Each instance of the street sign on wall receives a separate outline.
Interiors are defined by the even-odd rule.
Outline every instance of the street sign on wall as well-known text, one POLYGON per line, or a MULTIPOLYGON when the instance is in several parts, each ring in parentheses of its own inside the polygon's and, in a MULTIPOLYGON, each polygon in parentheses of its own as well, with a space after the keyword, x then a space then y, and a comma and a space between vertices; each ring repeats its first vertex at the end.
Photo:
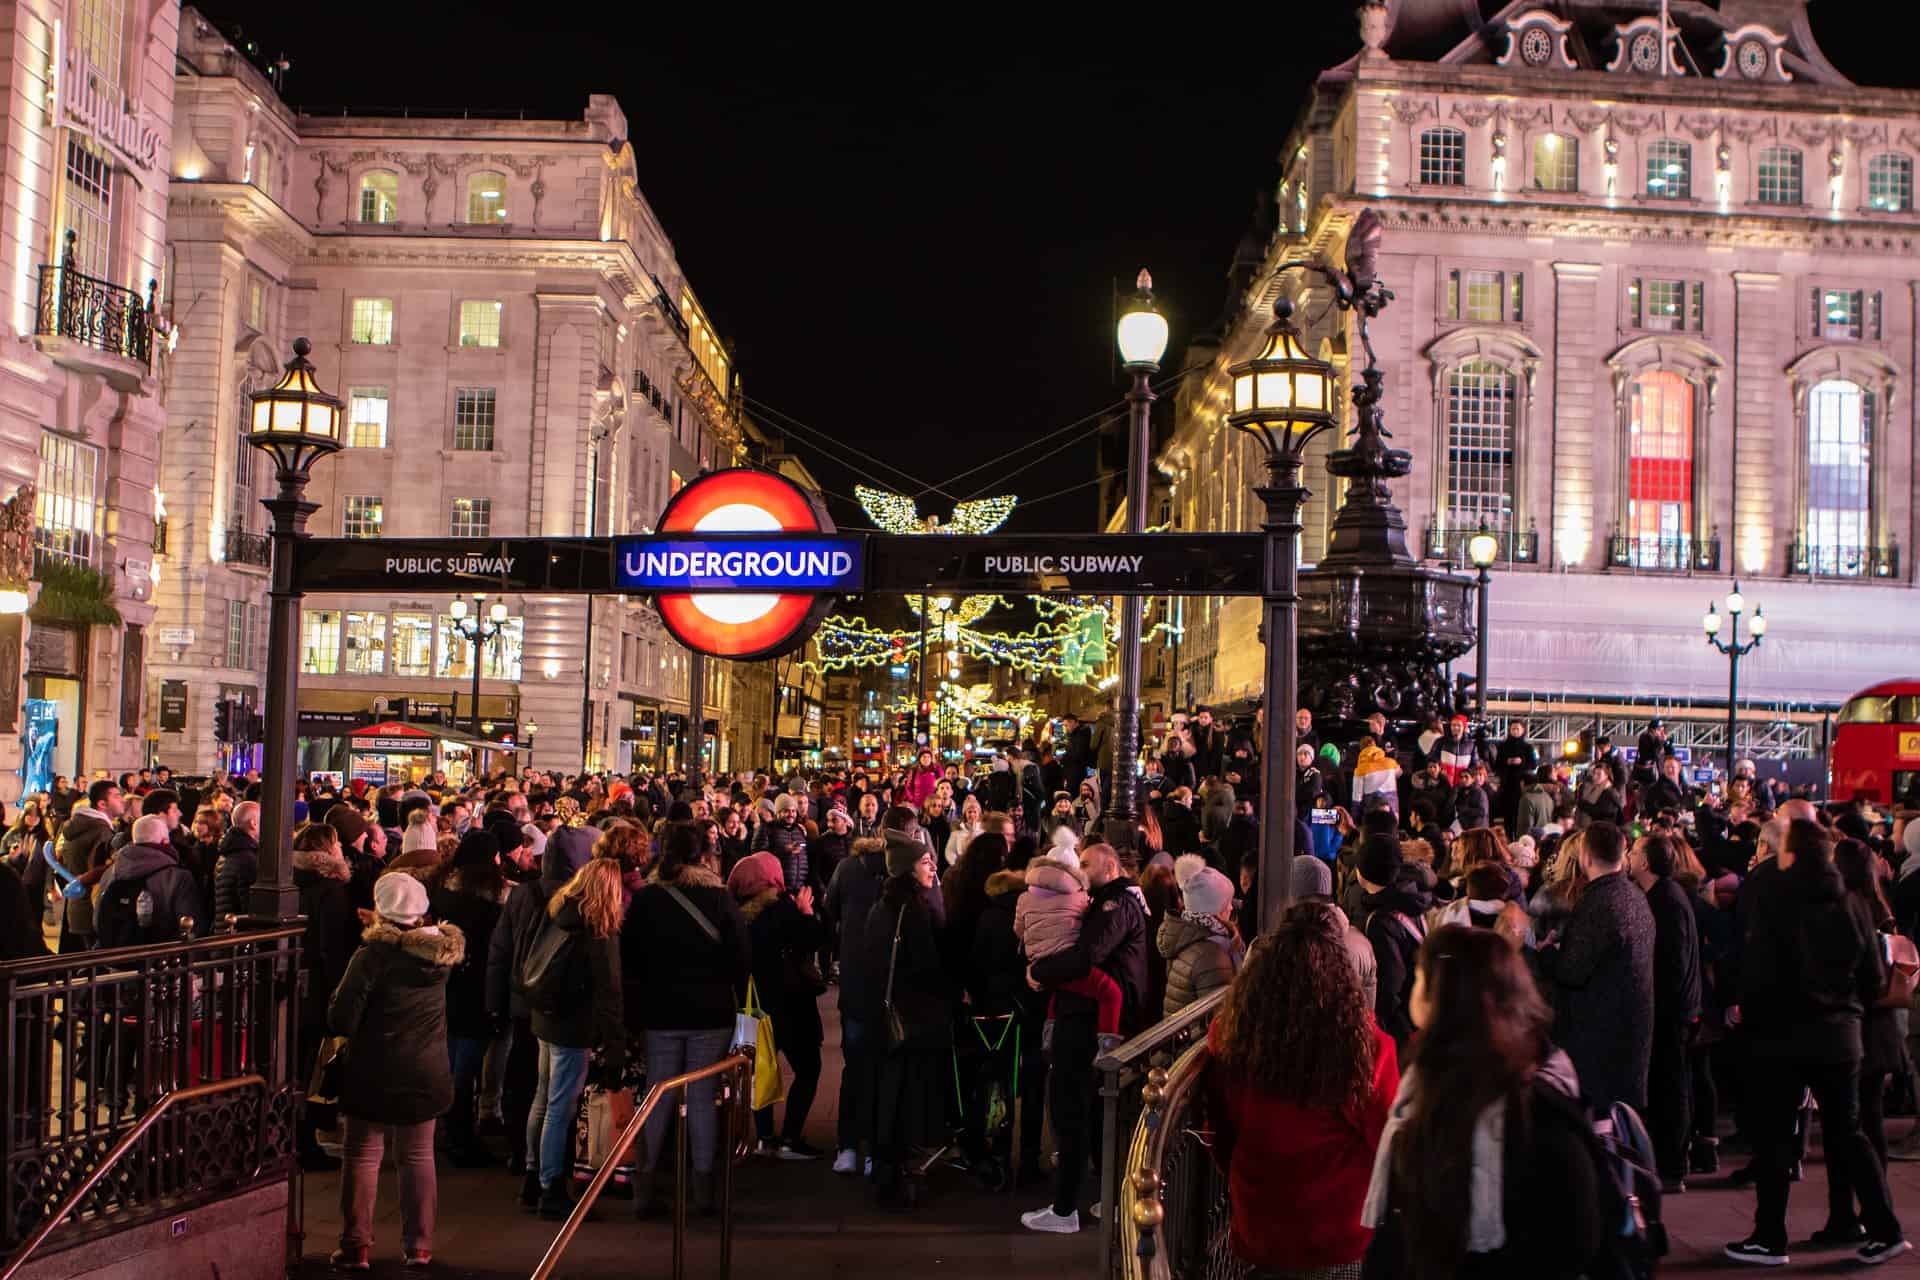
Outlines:
POLYGON ((159 727, 161 732, 172 733, 184 733, 187 725, 188 685, 185 680, 163 680, 160 685, 159 708, 159 727))

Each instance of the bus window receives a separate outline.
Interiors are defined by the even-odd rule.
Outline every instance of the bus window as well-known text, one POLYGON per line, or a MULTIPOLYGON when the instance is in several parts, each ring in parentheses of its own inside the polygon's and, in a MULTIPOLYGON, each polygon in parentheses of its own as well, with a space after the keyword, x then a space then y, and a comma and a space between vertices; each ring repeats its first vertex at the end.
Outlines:
POLYGON ((1894 698, 1894 722, 1902 725, 1920 724, 1920 696, 1912 695, 1899 695, 1894 698))
POLYGON ((1894 722, 1894 698, 1890 696, 1859 696, 1848 701, 1843 707, 1838 720, 1839 724, 1888 724, 1894 722))

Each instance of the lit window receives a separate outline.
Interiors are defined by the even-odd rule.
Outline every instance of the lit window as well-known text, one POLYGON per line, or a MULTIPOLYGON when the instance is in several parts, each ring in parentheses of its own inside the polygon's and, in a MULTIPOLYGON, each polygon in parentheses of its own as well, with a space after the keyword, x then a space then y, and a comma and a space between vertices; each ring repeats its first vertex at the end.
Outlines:
POLYGON ((108 277, 111 265, 113 168, 107 152, 96 144, 74 135, 68 140, 66 181, 61 190, 61 253, 65 253, 66 233, 73 233, 74 266, 80 273, 103 279, 108 277))
POLYGON ((502 302, 489 300, 465 300, 460 305, 459 345, 463 347, 497 348, 500 344, 502 302))
POLYGON ((1486 361, 1469 360, 1450 372, 1447 379, 1447 483, 1445 501, 1447 529, 1474 529, 1483 523, 1493 530, 1509 529, 1513 505, 1515 381, 1509 369, 1486 361))
POLYGON ((376 496, 345 496, 342 505, 342 536, 350 538, 377 538, 381 536, 383 521, 383 499, 376 496))
POLYGON ((255 606, 250 602, 233 600, 228 602, 224 665, 232 669, 252 669, 252 638, 255 620, 255 606))
MULTIPOLYGON (((450 615, 442 614, 436 617, 439 643, 435 674, 442 678, 471 678, 472 672, 471 659, 472 645, 465 632, 458 627, 450 615)), ((473 620, 470 615, 466 622, 471 627, 473 620)))
POLYGON ((1422 131, 1419 141, 1419 182, 1428 185, 1465 186, 1465 155, 1466 135, 1462 130, 1447 127, 1440 127, 1422 131))
POLYGON ((336 610, 302 610, 300 671, 305 674, 332 675, 338 672, 341 625, 341 613, 336 610))
POLYGON ((1871 467, 1874 396, 1852 381, 1835 379, 1819 383, 1810 390, 1807 409, 1808 490, 1806 526, 1802 551, 1811 572, 1849 576, 1865 574, 1870 557, 1863 553, 1871 544, 1871 467))
POLYGON ((463 497, 453 499, 450 526, 450 536, 458 538, 484 538, 490 536, 490 519, 491 499, 463 497))
POLYGON ((249 276, 247 281, 246 312, 247 326, 258 332, 264 332, 266 325, 266 287, 264 281, 257 277, 249 276))
POLYGON ((453 447, 458 450, 492 451, 495 442, 496 392, 493 388, 461 387, 456 389, 453 447))
POLYGON ((389 417, 389 397, 386 387, 356 387, 349 390, 347 440, 348 447, 382 449, 387 447, 389 417))
POLYGON ((99 528, 98 482, 99 449, 72 438, 43 430, 41 434, 35 512, 34 544, 37 555, 88 568, 93 565, 99 528))
POLYGON ((1911 211, 1913 204, 1913 162, 1905 155, 1889 153, 1874 156, 1869 162, 1867 179, 1869 207, 1876 210, 1899 212, 1911 211))
POLYGON ((1445 318, 1482 323, 1520 322, 1523 317, 1523 290, 1521 273, 1469 269, 1449 271, 1446 286, 1445 318))
POLYGON ((1644 568, 1679 570, 1690 567, 1693 520, 1693 387, 1682 375, 1668 371, 1653 371, 1638 376, 1629 390, 1629 495, 1627 525, 1629 563, 1644 568))
POLYGON ((1645 313, 1644 328, 1679 331, 1684 325, 1685 285, 1683 281, 1654 279, 1646 281, 1644 301, 1645 313))
POLYGON ((384 298, 355 298, 351 306, 351 341, 356 344, 387 345, 392 343, 394 311, 393 300, 384 298))
POLYGON ((432 674, 433 658, 433 620, 430 615, 418 613, 401 613, 393 615, 393 675, 409 677, 426 677, 432 674))
POLYGON ((1881 335, 1881 295, 1879 291, 1815 289, 1810 292, 1812 335, 1829 339, 1859 340, 1863 338, 1877 340, 1881 335))
POLYGON ((240 402, 240 417, 233 441, 232 495, 227 520, 228 529, 246 532, 255 519, 257 469, 261 458, 251 442, 251 421, 248 401, 243 393, 240 402))
POLYGON ((1800 150, 1787 147, 1771 147, 1761 151, 1759 155, 1756 193, 1758 201, 1764 204, 1797 206, 1802 203, 1803 160, 1800 150))
POLYGON ((257 140, 253 146, 250 161, 250 184, 271 198, 274 156, 271 146, 263 140, 257 140))
POLYGON ((398 182, 397 175, 389 171, 379 170, 366 173, 361 177, 358 219, 364 223, 391 223, 397 221, 397 202, 398 182))
POLYGON ((112 86, 119 85, 123 50, 124 0, 76 0, 71 7, 71 26, 69 40, 96 73, 112 86))
POLYGON ((1534 146, 1534 187, 1540 190, 1560 192, 1578 191, 1579 140, 1576 136, 1547 133, 1536 139, 1534 146))
POLYGON ((1662 139, 1649 144, 1646 155, 1646 193, 1650 198, 1691 199, 1691 145, 1681 141, 1662 139))
POLYGON ((344 616, 345 670, 347 674, 375 675, 384 673, 386 661, 386 614, 373 612, 347 611, 344 616))
POLYGON ((492 171, 482 171, 468 176, 468 205, 467 222, 471 224, 485 224, 504 223, 507 219, 505 175, 492 171))
POLYGON ((484 648, 483 678, 503 680, 520 680, 522 672, 523 630, 522 619, 515 617, 506 620, 498 634, 488 640, 484 648))

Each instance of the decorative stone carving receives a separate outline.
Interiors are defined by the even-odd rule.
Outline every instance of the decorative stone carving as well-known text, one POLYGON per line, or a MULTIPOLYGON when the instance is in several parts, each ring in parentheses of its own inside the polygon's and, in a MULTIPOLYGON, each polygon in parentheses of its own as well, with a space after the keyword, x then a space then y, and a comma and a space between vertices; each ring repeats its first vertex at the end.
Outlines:
POLYGON ((1728 135, 1741 142, 1746 143, 1763 136, 1778 137, 1778 121, 1772 116, 1741 116, 1729 114, 1723 117, 1723 128, 1728 135))
POLYGON ((1543 9, 1533 9, 1510 19, 1507 26, 1508 42, 1504 53, 1496 59, 1498 65, 1538 70, 1574 70, 1576 66, 1568 51, 1568 36, 1574 25, 1543 9))
POLYGON ((1450 118, 1459 120, 1474 128, 1484 124, 1494 116, 1494 109, 1490 106, 1477 103, 1454 103, 1451 109, 1450 118))
POLYGON ((1615 56, 1605 69, 1611 72, 1649 76, 1681 76, 1689 74, 1682 58, 1675 56, 1673 47, 1679 38, 1678 28, 1668 25, 1664 31, 1661 17, 1655 13, 1615 26, 1615 56))
POLYGON ((316 223, 321 222, 324 203, 330 186, 330 176, 344 176, 347 170, 345 166, 335 160, 331 151, 324 151, 315 152, 316 166, 316 176, 313 184, 316 198, 314 218, 316 223))
POLYGON ((35 484, 27 483, 21 485, 12 498, 0 506, 0 588, 25 590, 32 577, 34 562, 33 537, 37 494, 35 484))
POLYGON ((1357 14, 1359 33, 1364 47, 1363 58, 1374 59, 1383 59, 1387 57, 1383 48, 1390 32, 1391 23, 1387 5, 1380 0, 1369 0, 1358 7, 1357 14))
POLYGON ((1756 23, 1744 25, 1727 34, 1722 45, 1723 61, 1713 74, 1719 79, 1735 79, 1753 82, 1785 83, 1794 79, 1784 66, 1782 58, 1788 39, 1765 25, 1756 23))
POLYGON ((1437 116, 1437 108, 1431 99, 1412 99, 1404 97, 1393 97, 1388 103, 1397 121, 1403 125, 1412 125, 1424 117, 1437 116))

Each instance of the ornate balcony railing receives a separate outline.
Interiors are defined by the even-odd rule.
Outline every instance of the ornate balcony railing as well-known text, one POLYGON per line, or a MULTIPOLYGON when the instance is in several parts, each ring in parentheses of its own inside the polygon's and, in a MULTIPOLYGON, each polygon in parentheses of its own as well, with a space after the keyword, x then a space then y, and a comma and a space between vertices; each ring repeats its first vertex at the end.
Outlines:
POLYGON ((1890 540, 1885 546, 1869 547, 1814 543, 1797 538, 1789 546, 1790 573, 1812 577, 1868 578, 1884 580, 1897 579, 1900 572, 1899 550, 1896 542, 1890 540))
MULTIPOLYGON (((1480 531, 1478 527, 1450 528, 1434 520, 1428 520, 1423 541, 1423 558, 1463 565, 1470 564, 1467 541, 1480 531)), ((1538 563, 1539 543, 1537 529, 1531 525, 1526 531, 1501 529, 1490 530, 1499 542, 1498 562, 1533 564, 1538 563)))
POLYGON ((235 528, 226 530, 224 559, 230 563, 270 568, 272 550, 270 537, 235 528))
POLYGON ((39 336, 59 337, 151 367, 153 327, 154 284, 144 300, 137 292, 82 273, 75 266, 75 233, 69 230, 62 262, 40 266, 35 332, 39 336))
POLYGON ((1652 538, 1616 533, 1608 538, 1608 567, 1627 568, 1635 571, 1672 573, 1717 572, 1720 564, 1720 540, 1717 533, 1705 538, 1652 538))

